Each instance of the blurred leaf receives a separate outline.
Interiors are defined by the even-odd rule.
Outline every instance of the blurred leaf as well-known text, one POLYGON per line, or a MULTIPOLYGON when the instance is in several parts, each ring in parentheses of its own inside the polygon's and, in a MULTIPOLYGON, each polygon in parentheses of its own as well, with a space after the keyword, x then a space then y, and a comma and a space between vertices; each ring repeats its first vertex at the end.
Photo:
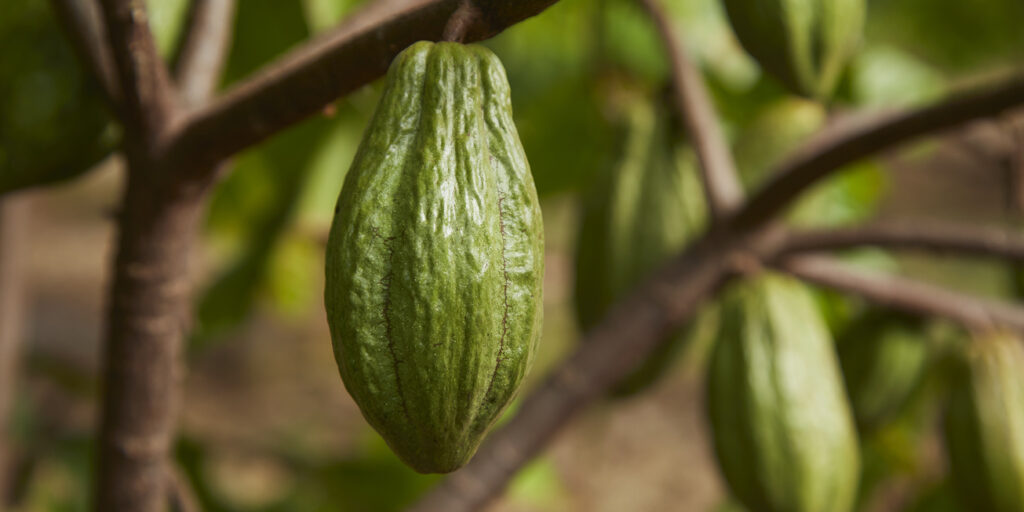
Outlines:
POLYGON ((268 264, 266 289, 277 311, 297 316, 306 311, 320 294, 315 288, 317 277, 322 273, 324 264, 320 248, 307 238, 296 236, 285 237, 276 244, 275 249, 270 256, 268 264))
POLYGON ((945 90, 946 81, 938 71, 914 56, 894 47, 877 45, 869 47, 858 53, 851 65, 850 78, 851 93, 856 104, 860 106, 891 107, 903 107, 918 106, 930 103, 940 98, 945 90))
POLYGON ((187 18, 190 0, 146 0, 146 6, 151 29, 159 54, 166 59, 170 58, 180 41, 180 36, 187 18))
MULTIPOLYGON (((266 280, 278 240, 291 221, 307 176, 312 156, 329 129, 331 122, 319 117, 304 122, 276 135, 263 144, 244 153, 235 160, 230 177, 217 188, 209 210, 208 229, 217 242, 235 254, 232 261, 198 301, 198 322, 194 344, 208 341, 210 337, 233 327, 246 318, 266 280)), ((309 33, 301 3, 267 0, 246 0, 238 5, 233 43, 226 70, 226 81, 230 82, 245 76, 307 37, 309 33)))
POLYGON ((808 190, 795 205, 788 218, 795 224, 808 227, 823 227, 857 223, 873 216, 887 186, 887 176, 881 166, 870 161, 866 161, 848 166, 833 176, 808 190))
POLYGON ((751 105, 756 113, 740 132, 734 145, 734 152, 738 169, 747 188, 755 188, 767 178, 770 172, 790 154, 814 134, 820 130, 826 120, 826 112, 823 106, 816 102, 794 97, 782 97, 763 106, 751 105))
POLYGON ((610 144, 610 129, 603 115, 592 72, 593 46, 593 3, 578 2, 559 2, 538 16, 517 25, 487 43, 502 59, 509 79, 518 130, 529 160, 538 191, 542 196, 574 189, 587 182, 608 157, 607 148, 610 144))
POLYGON ((947 479, 923 491, 917 498, 906 510, 908 512, 967 512, 961 506, 958 501, 953 487, 947 479))
POLYGON ((310 32, 306 22, 306 17, 301 2, 272 0, 246 0, 238 2, 231 49, 224 75, 224 84, 230 84, 250 74, 308 37, 310 32))
POLYGON ((35 0, 10 0, 4 4, 4 14, 0 18, 0 194, 21 188, 57 182, 83 173, 112 151, 120 138, 119 131, 113 128, 103 102, 99 87, 80 66, 73 49, 65 38, 46 2, 35 0))
POLYGON ((542 196, 579 188, 591 181, 610 156, 611 138, 611 128, 599 109, 598 97, 592 86, 592 82, 581 75, 567 77, 564 81, 552 85, 545 94, 534 98, 533 102, 516 108, 516 119, 519 133, 529 160, 538 192, 542 196))
POLYGON ((520 470, 510 483, 506 495, 508 500, 528 507, 536 512, 566 510, 566 491, 556 467, 551 460, 541 457, 534 460, 520 470))
POLYGON ((366 3, 366 0, 302 0, 307 23, 313 32, 320 32, 332 28, 345 18, 349 14, 359 7, 366 3))
POLYGON ((664 45, 659 36, 649 15, 639 2, 627 0, 599 0, 602 32, 600 55, 605 64, 624 71, 633 77, 641 79, 652 87, 660 86, 668 80, 669 68, 664 45))
POLYGON ((958 73, 1002 66, 1018 65, 1024 52, 1024 32, 1021 28, 1021 22, 1024 18, 1024 3, 1019 0, 903 0, 899 1, 871 0, 867 30, 867 40, 876 43, 889 43, 907 51, 948 72, 958 73))
MULTIPOLYGON (((258 148, 245 153, 236 160, 232 174, 216 191, 209 211, 208 224, 212 235, 226 238, 236 249, 237 257, 199 299, 196 343, 202 343, 210 337, 233 327, 246 318, 260 292, 273 274, 268 271, 281 235, 291 222, 310 168, 311 157, 327 132, 330 122, 321 118, 316 118, 289 129, 258 148)), ((309 288, 307 276, 306 283, 292 283, 309 288)), ((278 281, 278 293, 285 283, 278 281)), ((285 276, 275 276, 279 279, 289 279, 285 276)))

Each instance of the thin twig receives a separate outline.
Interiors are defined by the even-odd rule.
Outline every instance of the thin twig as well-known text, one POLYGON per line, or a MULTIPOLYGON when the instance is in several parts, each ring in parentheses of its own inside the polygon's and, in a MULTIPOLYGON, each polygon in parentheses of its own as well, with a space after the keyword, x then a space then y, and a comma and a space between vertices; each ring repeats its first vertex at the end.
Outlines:
POLYGON ((734 161, 709 95, 704 84, 701 72, 675 34, 671 25, 658 0, 639 0, 652 17, 670 60, 675 105, 700 162, 705 192, 713 218, 720 219, 734 210, 742 201, 744 193, 734 161))
POLYGON ((776 215, 812 184, 850 163, 924 135, 932 134, 973 120, 994 116, 1024 103, 1024 75, 1018 75, 996 87, 905 113, 886 115, 876 120, 834 130, 826 136, 811 141, 775 172, 770 180, 756 192, 737 214, 733 222, 737 228, 748 229, 773 219, 776 215))
POLYGON ((121 93, 123 112, 122 121, 125 126, 126 137, 143 141, 147 147, 157 144, 162 133, 166 128, 173 114, 173 98, 166 66, 158 53, 150 30, 144 0, 100 0, 104 22, 107 28, 108 40, 112 53, 121 93))
POLYGON ((901 223, 857 227, 824 229, 792 233, 788 237, 782 252, 789 254, 847 249, 860 246, 918 250, 932 252, 995 257, 1024 262, 1024 238, 1002 229, 930 223, 901 223))
POLYGON ((480 18, 480 12, 474 0, 462 0, 459 6, 452 15, 445 27, 441 39, 442 41, 459 42, 463 42, 467 33, 480 18))
POLYGON ((828 258, 809 256, 784 258, 776 266, 802 279, 828 287, 862 296, 881 305, 925 315, 945 317, 974 328, 988 328, 994 326, 1002 326, 1024 332, 1024 307, 972 297, 937 286, 898 276, 871 273, 828 258))
MULTIPOLYGON (((246 81, 233 88, 212 104, 194 113, 179 128, 180 135, 169 150, 173 159, 184 164, 182 168, 209 168, 199 164, 212 164, 254 144, 290 125, 322 110, 325 105, 383 75, 394 56, 409 45, 420 40, 436 40, 462 0, 386 0, 371 4, 364 10, 349 18, 330 33, 286 55, 246 81)), ((558 0, 522 0, 514 2, 488 2, 484 17, 466 34, 465 41, 476 41, 493 35, 511 25, 540 12, 558 0)))
POLYGON ((187 107, 193 107, 211 98, 219 83, 230 45, 236 4, 236 0, 192 0, 184 36, 177 55, 174 72, 178 87, 179 95, 187 107))
POLYGON ((104 98, 112 112, 119 115, 121 93, 101 15, 96 0, 51 0, 51 6, 64 30, 87 70, 100 85, 104 98))

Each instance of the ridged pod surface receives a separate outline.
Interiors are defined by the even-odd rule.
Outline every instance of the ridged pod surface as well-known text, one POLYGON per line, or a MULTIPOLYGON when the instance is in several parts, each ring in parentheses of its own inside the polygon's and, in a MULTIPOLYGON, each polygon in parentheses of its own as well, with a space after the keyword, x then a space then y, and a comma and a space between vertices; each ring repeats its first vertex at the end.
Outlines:
POLYGON ((860 42, 866 11, 865 0, 723 0, 731 24, 741 44, 760 64, 763 68, 798 94, 821 99, 827 98, 832 92, 847 62, 860 42))
POLYGON ((859 456, 856 434, 829 333, 808 289, 797 280, 773 273, 763 273, 733 285, 723 299, 719 333, 709 366, 707 399, 716 455, 722 472, 733 495, 749 509, 764 512, 847 512, 853 507, 859 476, 859 456))
POLYGON ((952 383, 953 387, 945 419, 946 441, 954 486, 967 509, 997 512, 1018 512, 1024 509, 1024 340, 1007 333, 991 333, 974 339, 963 355, 962 363, 952 383))
POLYGON ((386 87, 341 190, 327 248, 325 300, 336 359, 344 383, 365 417, 402 459, 419 472, 449 472, 463 465, 472 456, 487 430, 515 395, 529 367, 539 337, 542 313, 543 235, 541 215, 529 167, 513 122, 508 85, 502 64, 494 54, 482 46, 418 42, 398 55, 388 71, 386 87))
MULTIPOLYGON (((576 250, 575 305, 578 319, 584 330, 592 327, 602 319, 611 306, 675 253, 704 228, 705 204, 692 150, 676 142, 669 131, 667 115, 656 113, 654 105, 645 100, 634 100, 627 109, 621 153, 618 161, 592 190, 584 203, 576 250)), ((614 395, 629 395, 646 388, 664 373, 687 335, 688 329, 683 329, 661 345, 639 368, 629 375, 612 390, 614 395)))

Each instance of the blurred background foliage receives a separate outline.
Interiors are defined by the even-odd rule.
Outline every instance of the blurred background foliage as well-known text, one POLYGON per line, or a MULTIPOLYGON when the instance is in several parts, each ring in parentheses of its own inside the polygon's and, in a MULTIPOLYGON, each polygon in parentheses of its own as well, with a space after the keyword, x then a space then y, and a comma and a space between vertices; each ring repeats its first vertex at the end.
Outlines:
MULTIPOLYGON (((311 337, 318 348, 330 345, 324 329, 266 327, 268 317, 287 326, 321 321, 322 247, 338 192, 381 88, 373 83, 334 104, 325 111, 233 159, 210 205, 203 234, 202 273, 197 283, 196 322, 189 348, 195 374, 230 380, 234 393, 218 399, 245 402, 254 388, 278 387, 303 397, 313 416, 322 413, 317 390, 289 384, 298 368, 260 373, 259 387, 236 374, 235 366, 262 364, 237 355, 250 349, 273 362, 274 354, 306 350, 293 336, 311 337), (270 346, 261 352, 248 345, 264 337, 270 346)), ((965 85, 1018 68, 1024 53, 1024 4, 1019 0, 871 0, 865 42, 845 75, 834 104, 822 105, 790 96, 742 51, 730 30, 717 0, 666 0, 672 22, 703 69, 748 188, 755 189, 788 154, 822 129, 830 118, 853 109, 913 106, 934 101, 965 85)), ((668 74, 665 54, 646 15, 632 0, 565 0, 485 43, 503 59, 511 83, 516 120, 544 206, 549 258, 547 288, 544 341, 533 380, 574 345, 578 335, 568 298, 577 201, 601 170, 615 162, 616 133, 612 102, 623 82, 663 98, 668 74)), ((269 406, 259 409, 282 425, 272 442, 228 450, 201 428, 186 428, 177 448, 178 462, 206 511, 397 511, 438 479, 416 474, 400 463, 347 403, 343 432, 306 432, 299 419, 269 406), (336 435, 347 438, 324 449, 308 437, 336 435)), ((860 390, 855 401, 862 430, 865 470, 861 496, 865 507, 894 494, 912 511, 958 510, 934 463, 934 417, 942 391, 944 354, 962 338, 958 330, 940 322, 886 316, 857 301, 821 291, 819 299, 840 344, 850 383, 869 373, 899 389, 898 400, 873 396, 879 389, 860 390), (867 331, 881 350, 910 361, 897 370, 876 363, 890 357, 846 351, 843 344, 867 331)), ((6 0, 0 18, 0 194, 82 175, 110 155, 120 137, 95 82, 83 71, 46 0, 6 0)), ((87 423, 58 420, 95 400, 95 370, 75 368, 32 355, 26 372, 46 378, 45 392, 23 392, 13 419, 22 457, 14 487, 21 511, 85 511, 92 469, 92 442, 87 423)), ((225 89, 314 35, 332 28, 365 2, 361 0, 240 0, 223 85, 225 89)), ((860 162, 812 190, 789 214, 789 222, 807 227, 860 223, 887 214, 885 204, 895 188, 890 166, 922 166, 942 148, 926 142, 897 157, 860 162)), ((935 262, 860 250, 849 260, 879 270, 913 273, 989 296, 1023 295, 1023 270, 990 263, 935 262)), ((566 470, 556 450, 524 469, 499 507, 503 510, 613 510, 610 505, 589 507, 576 495, 587 490, 566 470)), ((173 58, 187 12, 188 0, 150 0, 151 20, 161 54, 173 58)), ((699 373, 703 348, 687 350, 679 372, 699 373)), ((720 487, 712 481, 709 499, 719 503, 720 487)), ((659 401, 679 400, 670 392, 658 390, 659 401)), ((954 208, 938 214, 971 218, 954 208)), ((213 407, 194 415, 225 413, 213 407)), ((723 502, 718 510, 734 510, 734 505, 723 502)))

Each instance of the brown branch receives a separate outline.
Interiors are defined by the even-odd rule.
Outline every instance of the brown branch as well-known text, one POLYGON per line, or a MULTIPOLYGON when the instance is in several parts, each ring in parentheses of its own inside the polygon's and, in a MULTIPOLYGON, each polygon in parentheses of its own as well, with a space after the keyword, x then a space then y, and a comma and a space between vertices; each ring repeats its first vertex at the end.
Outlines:
POLYGON ((459 6, 452 15, 448 21, 442 34, 441 40, 455 42, 463 42, 466 35, 472 28, 481 18, 481 14, 474 0, 462 0, 459 6))
POLYGON ((1024 262, 1024 238, 1002 229, 929 223, 903 223, 899 224, 825 229, 791 233, 788 237, 782 252, 789 254, 847 249, 860 246, 918 250, 932 252, 996 257, 1024 262))
MULTIPOLYGON (((258 142, 288 126, 322 110, 325 105, 383 75, 394 56, 410 44, 420 40, 437 40, 461 0, 388 0, 375 3, 348 19, 332 32, 288 54, 251 78, 230 90, 214 103, 192 114, 179 128, 179 135, 169 150, 171 156, 183 169, 196 165, 202 169, 258 142)), ((483 17, 465 35, 464 41, 476 41, 493 35, 511 25, 540 12, 558 0, 523 0, 512 2, 493 0, 476 0, 483 17)))
POLYGON ((655 24, 670 60, 674 97, 679 117, 687 129, 687 135, 693 144, 700 163, 705 192, 713 219, 720 219, 734 210, 742 201, 744 193, 729 147, 722 133, 720 125, 700 70, 691 58, 674 31, 658 0, 640 0, 641 4, 646 8, 655 24))
POLYGON ((160 137, 168 126, 174 111, 173 97, 166 67, 159 55, 149 27, 144 0, 100 0, 104 22, 107 28, 108 40, 112 53, 121 93, 123 112, 121 120, 125 127, 126 138, 140 141, 148 148, 158 145, 160 137))
POLYGON ((95 510, 107 512, 162 512, 167 504, 167 461, 174 435, 181 390, 183 340, 189 324, 188 261, 204 203, 205 194, 183 195, 180 191, 170 190, 151 179, 146 166, 130 170, 119 219, 119 235, 113 281, 109 299, 104 364, 103 407, 100 426, 95 510))
POLYGON ((114 115, 120 115, 121 94, 101 15, 95 0, 51 0, 50 4, 57 18, 71 42, 74 49, 90 74, 100 85, 104 98, 114 115))
POLYGON ((834 130, 825 136, 816 139, 800 150, 776 172, 770 180, 756 192, 737 214, 733 224, 738 228, 749 229, 772 219, 801 193, 818 180, 855 161, 924 135, 930 134, 977 119, 993 116, 1024 103, 1024 76, 1016 76, 999 86, 910 112, 883 116, 876 120, 834 130))
POLYGON ((1024 307, 968 296, 937 286, 897 276, 871 273, 846 264, 822 257, 800 256, 783 259, 777 264, 780 268, 802 279, 828 287, 862 296, 881 305, 924 315, 945 317, 970 327, 982 329, 997 326, 1003 326, 1024 332, 1024 307))
POLYGON ((10 434, 7 430, 9 413, 12 406, 20 357, 22 330, 24 322, 26 299, 25 295, 23 259, 26 252, 23 247, 27 232, 26 223, 29 219, 27 197, 15 195, 0 199, 0 507, 4 506, 8 484, 13 481, 14 467, 12 452, 8 443, 10 434))
POLYGON ((180 97, 187 106, 195 106, 212 97, 219 83, 230 45, 236 4, 236 0, 192 0, 184 36, 175 61, 175 74, 180 97))

